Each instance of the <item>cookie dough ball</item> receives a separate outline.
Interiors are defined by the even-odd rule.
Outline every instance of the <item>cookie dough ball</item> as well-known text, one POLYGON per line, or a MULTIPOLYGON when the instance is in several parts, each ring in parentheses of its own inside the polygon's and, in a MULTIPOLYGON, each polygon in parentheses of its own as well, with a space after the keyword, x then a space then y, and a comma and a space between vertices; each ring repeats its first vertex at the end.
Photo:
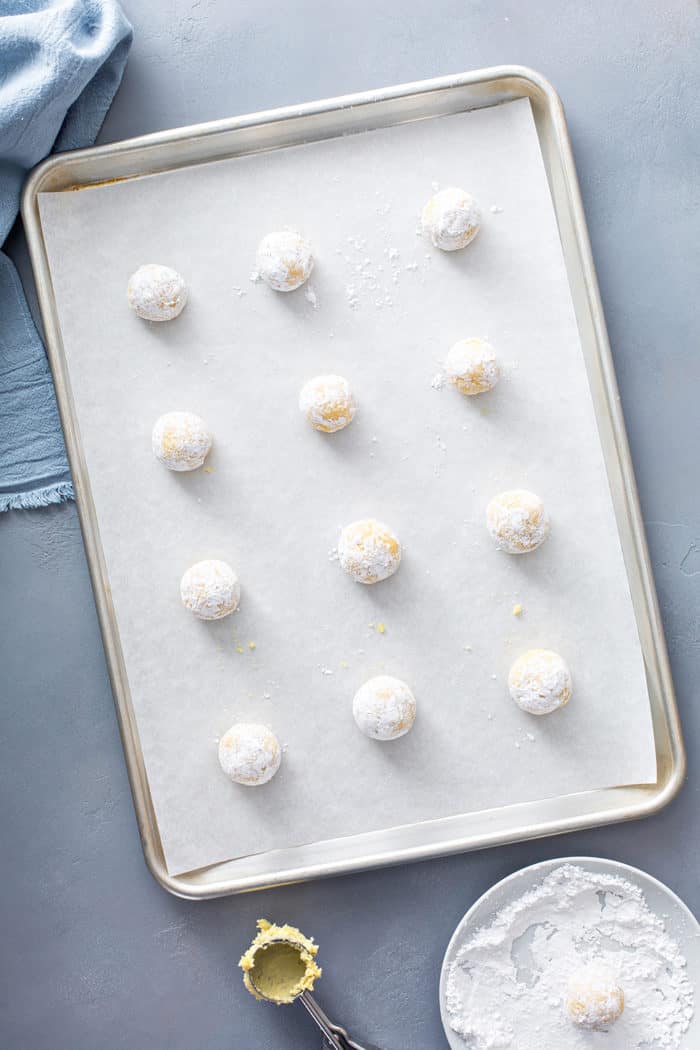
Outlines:
POLYGON ((470 338, 456 342, 449 350, 445 364, 445 372, 450 382, 464 395, 472 396, 492 389, 500 379, 500 370, 495 351, 491 345, 479 338, 470 338))
POLYGON ((308 421, 316 430, 328 433, 339 431, 351 423, 356 413, 356 403, 348 381, 344 377, 336 375, 322 375, 309 380, 301 389, 299 397, 299 408, 308 421))
POLYGON ((274 733, 264 725, 249 723, 238 723, 231 727, 220 739, 218 751, 219 762, 224 773, 236 783, 248 786, 262 785, 272 779, 280 767, 282 755, 280 744, 274 733))
POLYGON ((390 528, 377 520, 369 518, 351 523, 342 530, 338 546, 338 554, 341 567, 357 582, 369 585, 386 579, 396 573, 401 561, 401 546, 399 540, 390 528))
POLYGON ((127 297, 131 307, 139 317, 151 321, 165 321, 173 319, 179 315, 187 303, 188 293, 184 279, 178 272, 169 267, 156 264, 146 264, 137 269, 129 280, 127 288, 127 297))
POLYGON ((183 575, 180 586, 180 591, 183 604, 200 620, 218 620, 234 612, 240 602, 240 585, 237 575, 227 563, 217 560, 204 560, 193 565, 183 575))
POLYGON ((573 1023, 580 1028, 591 1030, 605 1029, 619 1019, 624 1010, 624 994, 614 975, 599 963, 592 963, 576 972, 569 981, 565 999, 565 1011, 573 1023))
POLYGON ((508 678, 508 685, 511 697, 522 710, 534 715, 545 715, 563 707, 570 699, 572 692, 572 680, 568 667, 560 655, 550 650, 534 649, 523 654, 512 664, 508 678))
POLYGON ((202 419, 193 413, 177 411, 166 413, 157 420, 152 430, 152 445, 153 453, 160 462, 169 469, 178 472, 195 470, 203 464, 212 445, 212 438, 202 419))
POLYGON ((492 499, 487 508, 487 522, 488 528, 499 549, 511 554, 521 554, 533 551, 541 545, 550 533, 549 519, 542 500, 535 494, 526 490, 515 489, 504 492, 492 499))
POLYGON ((476 236, 479 231, 481 222, 481 210, 472 196, 464 190, 457 188, 447 188, 435 194, 424 207, 422 214, 422 231, 429 235, 434 246, 445 251, 454 251, 466 247, 476 236))
POLYGON ((367 736, 373 739, 384 741, 397 739, 409 732, 413 725, 416 715, 416 700, 408 686, 402 680, 386 675, 381 675, 371 679, 362 685, 353 699, 353 715, 358 728, 367 736))
POLYGON ((310 244, 296 231, 281 231, 268 234, 259 244, 256 257, 256 266, 261 278, 272 288, 281 292, 289 292, 303 285, 308 279, 312 271, 314 263, 310 244))

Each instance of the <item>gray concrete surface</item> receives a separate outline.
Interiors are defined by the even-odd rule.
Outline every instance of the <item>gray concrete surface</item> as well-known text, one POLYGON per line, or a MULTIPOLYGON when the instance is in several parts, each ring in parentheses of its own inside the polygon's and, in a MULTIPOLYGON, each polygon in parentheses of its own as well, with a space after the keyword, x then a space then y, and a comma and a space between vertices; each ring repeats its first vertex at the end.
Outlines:
POLYGON ((300 1008, 278 1010, 257 1005, 243 991, 234 965, 260 913, 291 920, 318 937, 326 969, 319 996, 334 1015, 383 1050, 423 1050, 445 1046, 437 1008, 437 980, 442 953, 454 926, 479 893, 506 874, 538 859, 573 853, 610 856, 642 867, 666 882, 699 912, 700 809, 698 673, 700 669, 700 491, 697 480, 700 356, 697 351, 698 173, 690 125, 698 119, 697 8, 693 0, 619 0, 615 3, 481 0, 405 0, 401 3, 257 0, 125 0, 137 36, 123 86, 104 129, 103 140, 375 86, 504 62, 526 63, 552 78, 567 108, 648 530, 690 759, 688 781, 680 797, 663 813, 644 822, 261 894, 197 904, 172 899, 155 885, 142 860, 74 506, 0 516, 0 638, 3 704, 0 779, 2 794, 0 1044, 10 1050, 193 1050, 274 1050, 319 1045, 300 1008))

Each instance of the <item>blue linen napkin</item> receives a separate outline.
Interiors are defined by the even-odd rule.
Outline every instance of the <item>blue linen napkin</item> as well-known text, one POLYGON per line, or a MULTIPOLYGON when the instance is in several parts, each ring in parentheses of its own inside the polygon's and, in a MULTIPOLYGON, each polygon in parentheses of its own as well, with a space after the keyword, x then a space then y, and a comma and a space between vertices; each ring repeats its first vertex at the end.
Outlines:
MULTIPOLYGON (((4 243, 18 214, 21 188, 27 171, 53 150, 66 150, 93 143, 120 83, 133 33, 116 0, 2 0, 0 7, 0 246, 4 243)), ((33 508, 71 499, 73 492, 50 373, 42 342, 34 326, 14 264, 0 251, 0 510, 33 508)))

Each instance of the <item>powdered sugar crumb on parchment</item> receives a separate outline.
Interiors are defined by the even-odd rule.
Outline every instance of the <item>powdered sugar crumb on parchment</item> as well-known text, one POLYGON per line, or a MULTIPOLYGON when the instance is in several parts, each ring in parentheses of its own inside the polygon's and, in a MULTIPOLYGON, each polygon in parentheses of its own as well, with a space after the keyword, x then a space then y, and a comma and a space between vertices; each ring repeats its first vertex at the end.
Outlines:
MULTIPOLYGON (((346 267, 345 282, 345 293, 348 306, 354 310, 361 306, 369 305, 379 310, 394 307, 393 293, 406 273, 416 273, 419 269, 419 262, 415 259, 403 263, 401 250, 394 244, 388 243, 389 229, 380 225, 377 231, 377 237, 348 236, 344 244, 335 248, 335 254, 341 258, 346 267)), ((422 265, 426 268, 430 257, 424 256, 422 265)))

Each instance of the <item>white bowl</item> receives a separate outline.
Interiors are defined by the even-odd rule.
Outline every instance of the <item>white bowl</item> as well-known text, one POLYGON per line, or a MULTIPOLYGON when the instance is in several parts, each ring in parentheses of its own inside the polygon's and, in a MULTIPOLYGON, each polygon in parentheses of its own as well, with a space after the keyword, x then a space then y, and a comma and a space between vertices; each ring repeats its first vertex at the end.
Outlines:
POLYGON ((695 1013, 679 1050, 696 1050, 700 1045, 700 1003, 697 996, 700 991, 700 925, 687 906, 666 886, 643 871, 619 862, 601 858, 579 857, 565 857, 537 863, 522 869, 498 882, 481 896, 467 912, 455 930, 444 956, 440 978, 439 995, 441 1017, 447 1040, 452 1050, 465 1050, 468 1044, 450 1027, 446 1004, 446 987, 448 970, 465 941, 479 928, 488 924, 496 913, 539 883, 553 870, 566 864, 575 865, 593 872, 619 876, 637 885, 643 892, 650 910, 663 918, 667 933, 678 943, 687 962, 687 972, 695 993, 695 1013))

